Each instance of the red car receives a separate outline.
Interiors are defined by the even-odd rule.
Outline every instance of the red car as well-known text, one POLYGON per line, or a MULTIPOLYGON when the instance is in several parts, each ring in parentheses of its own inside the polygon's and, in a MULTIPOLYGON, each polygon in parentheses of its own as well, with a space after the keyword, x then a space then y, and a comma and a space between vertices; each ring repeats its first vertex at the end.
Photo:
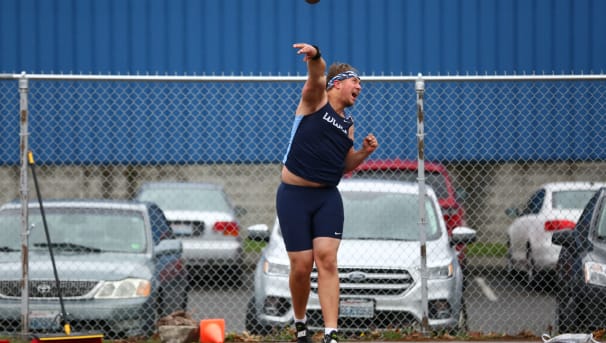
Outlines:
MULTIPOLYGON (((445 166, 439 163, 424 161, 425 179, 426 184, 432 187, 436 194, 443 213, 449 235, 451 235, 454 228, 460 226, 465 226, 465 212, 463 206, 459 203, 457 195, 450 176, 445 166)), ((351 173, 348 174, 344 177, 364 177, 416 182, 418 177, 418 161, 414 160, 406 160, 395 159, 391 160, 369 160, 364 162, 351 173)), ((465 267, 465 245, 460 244, 455 247, 461 266, 465 267)))

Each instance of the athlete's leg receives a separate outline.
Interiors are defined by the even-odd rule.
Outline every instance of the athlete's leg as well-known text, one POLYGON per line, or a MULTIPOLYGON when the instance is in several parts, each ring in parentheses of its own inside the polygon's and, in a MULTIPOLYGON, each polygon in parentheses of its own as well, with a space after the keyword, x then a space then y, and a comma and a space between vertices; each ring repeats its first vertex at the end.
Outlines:
POLYGON ((313 267, 312 238, 312 227, 311 214, 314 210, 307 207, 312 203, 311 190, 301 187, 281 184, 278 190, 276 204, 280 227, 288 254, 290 263, 289 284, 294 315, 296 319, 304 319, 306 315, 306 308, 310 290, 310 275, 313 267))
POLYGON ((313 266, 313 257, 312 250, 288 252, 290 263, 289 283, 293 309, 295 318, 300 319, 304 319, 306 312, 306 307, 310 292, 310 276, 313 266))
POLYGON ((315 262, 318 272, 318 294, 321 306, 325 327, 333 328, 337 328, 338 321, 339 299, 340 292, 339 289, 339 279, 337 265, 337 253, 340 241, 339 239, 324 237, 319 237, 314 239, 314 246, 313 250, 315 262))
POLYGON ((337 254, 343 230, 343 223, 344 221, 342 200, 339 192, 336 187, 334 189, 328 190, 322 206, 317 212, 314 218, 314 236, 313 245, 314 259, 318 273, 318 294, 322 310, 325 327, 336 329, 338 322, 339 300, 340 291, 339 286, 339 280, 337 264, 337 254))

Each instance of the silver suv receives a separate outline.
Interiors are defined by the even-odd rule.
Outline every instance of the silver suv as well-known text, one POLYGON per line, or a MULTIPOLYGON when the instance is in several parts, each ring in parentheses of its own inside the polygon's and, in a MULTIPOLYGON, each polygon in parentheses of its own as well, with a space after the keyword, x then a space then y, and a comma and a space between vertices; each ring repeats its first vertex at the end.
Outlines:
MULTIPOLYGON (((408 327, 419 328, 423 317, 421 283, 420 226, 419 188, 417 184, 405 182, 363 179, 344 179, 339 186, 343 200, 345 215, 344 232, 338 255, 338 263, 341 292, 339 314, 339 327, 341 331, 353 330, 399 328, 408 327)), ((469 243, 475 239, 475 230, 458 226, 449 238, 439 204, 432 189, 428 187, 424 203, 428 281, 428 321, 431 329, 466 330, 466 313, 463 298, 463 275, 453 245, 460 242, 469 243)), ((252 333, 266 333, 273 328, 290 324, 293 318, 288 281, 289 261, 281 235, 277 219, 267 244, 256 267, 254 278, 254 294, 247 307, 246 328, 252 333)), ((308 304, 308 326, 312 329, 320 329, 323 325, 317 290, 317 274, 314 268, 311 277, 311 292, 308 304)), ((251 229, 257 233, 264 231, 261 225, 251 229)))

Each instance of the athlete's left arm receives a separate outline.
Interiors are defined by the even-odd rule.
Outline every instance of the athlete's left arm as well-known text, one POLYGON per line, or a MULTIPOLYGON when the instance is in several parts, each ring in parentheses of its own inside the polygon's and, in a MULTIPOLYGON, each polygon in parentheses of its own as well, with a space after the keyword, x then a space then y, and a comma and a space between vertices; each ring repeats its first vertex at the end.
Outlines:
MULTIPOLYGON (((362 149, 356 150, 352 147, 348 152, 345 159, 345 174, 353 170, 358 166, 371 154, 378 148, 378 142, 375 136, 370 132, 364 139, 362 143, 362 149)), ((354 134, 354 126, 352 125, 349 131, 349 136, 353 142, 354 134)))

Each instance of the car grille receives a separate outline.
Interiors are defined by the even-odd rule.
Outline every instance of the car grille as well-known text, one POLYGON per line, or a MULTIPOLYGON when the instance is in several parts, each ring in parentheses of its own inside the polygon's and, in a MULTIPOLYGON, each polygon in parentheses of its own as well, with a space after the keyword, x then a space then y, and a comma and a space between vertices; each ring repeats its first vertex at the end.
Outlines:
MULTIPOLYGON (((403 294, 414 284, 414 280, 407 270, 399 269, 383 269, 361 268, 339 268, 340 293, 341 295, 388 296, 393 296, 403 294)), ((311 285, 313 293, 317 293, 318 281, 318 276, 317 271, 314 267, 311 277, 311 285)))
MULTIPOLYGON (((383 330, 387 329, 391 330, 417 326, 421 324, 415 319, 413 314, 402 311, 375 311, 375 316, 372 318, 349 318, 339 317, 339 331, 350 332, 354 331, 359 332, 362 327, 372 331, 375 330, 383 330)), ((324 323, 321 310, 308 310, 307 312, 309 329, 320 329, 324 327, 324 323)))
MULTIPOLYGON (((81 297, 89 293, 97 285, 98 281, 60 281, 61 292, 62 298, 70 298, 81 297)), ((55 280, 31 280, 29 283, 29 298, 55 298, 59 296, 55 280)), ((4 297, 13 298, 21 297, 21 280, 11 280, 9 281, 0 281, 0 296, 4 297)))

